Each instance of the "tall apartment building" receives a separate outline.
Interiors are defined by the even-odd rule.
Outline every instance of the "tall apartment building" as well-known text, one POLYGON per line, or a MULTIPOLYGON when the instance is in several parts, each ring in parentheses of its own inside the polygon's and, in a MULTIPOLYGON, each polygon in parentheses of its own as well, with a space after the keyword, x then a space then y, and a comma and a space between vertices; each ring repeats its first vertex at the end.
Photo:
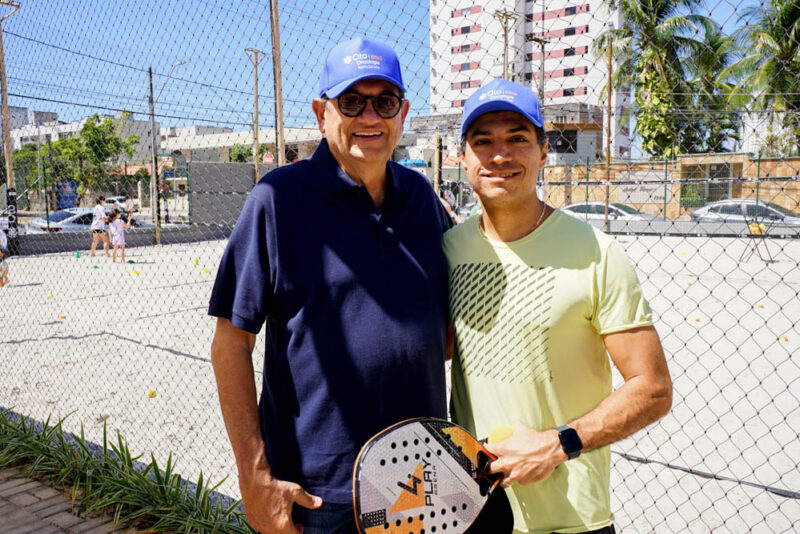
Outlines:
MULTIPOLYGON (((619 15, 610 11, 601 0, 430 0, 430 111, 432 115, 460 113, 466 99, 486 81, 503 76, 504 29, 495 12, 506 11, 518 15, 508 33, 509 79, 530 87, 539 94, 544 71, 544 90, 541 99, 550 139, 551 153, 559 153, 559 162, 581 161, 605 153, 607 98, 604 94, 608 74, 606 57, 596 57, 592 51, 593 40, 607 28, 620 26, 619 15), (545 41, 543 58, 541 40, 545 41)), ((617 91, 612 91, 612 157, 627 157, 630 152, 630 138, 627 121, 619 120, 629 103, 629 96, 617 91)))

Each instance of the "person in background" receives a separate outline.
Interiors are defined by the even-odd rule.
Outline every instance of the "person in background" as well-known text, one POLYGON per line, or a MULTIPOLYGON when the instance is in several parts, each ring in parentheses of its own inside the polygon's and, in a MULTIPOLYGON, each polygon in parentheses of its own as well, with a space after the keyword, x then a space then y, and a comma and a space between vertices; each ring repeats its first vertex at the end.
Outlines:
POLYGON ((106 224, 108 220, 105 209, 105 197, 100 195, 97 199, 97 203, 93 210, 93 217, 91 225, 92 237, 93 238, 90 251, 90 256, 94 258, 97 245, 101 238, 103 242, 103 246, 106 257, 110 257, 109 250, 109 240, 106 231, 106 224))
POLYGON ((132 215, 129 211, 127 223, 123 221, 119 210, 115 209, 108 214, 108 227, 111 234, 113 250, 112 261, 116 263, 117 251, 119 250, 121 254, 121 263, 125 264, 125 249, 126 245, 125 240, 125 230, 130 228, 132 220, 132 215))
POLYGON ((6 286, 9 282, 9 266, 6 257, 8 246, 7 237, 4 230, 0 230, 0 287, 6 286))

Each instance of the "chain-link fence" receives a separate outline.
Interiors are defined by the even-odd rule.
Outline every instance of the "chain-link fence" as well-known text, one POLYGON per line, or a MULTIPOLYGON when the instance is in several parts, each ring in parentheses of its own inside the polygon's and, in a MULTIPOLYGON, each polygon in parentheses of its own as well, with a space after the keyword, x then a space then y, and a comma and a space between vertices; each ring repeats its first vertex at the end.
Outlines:
MULTIPOLYGON (((65 426, 99 442, 104 423, 125 435, 133 451, 176 454, 179 469, 187 478, 230 476, 219 490, 238 497, 233 457, 222 423, 209 355, 214 320, 206 316, 209 293, 226 240, 255 177, 280 164, 308 157, 322 139, 311 110, 325 53, 336 43, 362 35, 389 43, 400 55, 411 111, 393 158, 426 174, 461 216, 476 210, 467 178, 458 168, 460 112, 467 97, 489 79, 505 76, 532 87, 541 97, 550 146, 539 192, 547 202, 614 234, 630 255, 652 306, 675 383, 674 407, 662 421, 613 446, 612 507, 622 532, 792 532, 800 519, 800 327, 800 4, 795 0, 729 3, 657 0, 456 1, 278 1, 281 62, 276 66, 269 1, 76 2, 26 2, 3 26, 20 254, 8 259, 10 284, 0 289, 0 406, 40 420, 69 416, 65 426), (92 258, 91 211, 100 195, 133 209, 125 263, 105 258, 102 240, 92 258), (282 120, 276 119, 276 99, 282 102, 282 120)), ((0 228, 6 230, 14 208, 3 204, 0 228)), ((259 388, 262 350, 253 355, 259 388)))

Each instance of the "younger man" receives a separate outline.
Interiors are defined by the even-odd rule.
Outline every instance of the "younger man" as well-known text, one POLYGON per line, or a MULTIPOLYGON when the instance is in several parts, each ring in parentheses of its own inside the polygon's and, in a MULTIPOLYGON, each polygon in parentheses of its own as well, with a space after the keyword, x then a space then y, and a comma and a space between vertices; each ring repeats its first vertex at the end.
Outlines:
POLYGON ((503 473, 515 518, 515 532, 612 534, 614 530, 609 495, 610 445, 663 416, 671 407, 671 382, 661 345, 632 265, 615 239, 543 203, 536 195, 537 174, 545 162, 547 145, 537 96, 527 87, 497 79, 474 93, 465 104, 462 125, 462 165, 482 206, 482 212, 444 234, 443 242, 450 273, 450 311, 457 338, 452 370, 452 408, 454 419, 480 437, 502 424, 512 427, 512 436, 489 447, 498 457, 490 469, 503 473), (612 393, 610 358, 626 382, 612 393))

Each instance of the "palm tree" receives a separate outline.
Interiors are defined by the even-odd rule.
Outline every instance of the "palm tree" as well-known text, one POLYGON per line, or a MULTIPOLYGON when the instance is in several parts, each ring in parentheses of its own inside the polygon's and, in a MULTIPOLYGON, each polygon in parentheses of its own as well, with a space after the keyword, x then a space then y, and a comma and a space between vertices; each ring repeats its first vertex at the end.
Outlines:
POLYGON ((682 138, 682 150, 687 153, 725 152, 731 150, 733 141, 739 141, 740 122, 738 113, 732 109, 729 101, 734 85, 730 77, 721 75, 726 68, 733 63, 739 53, 734 39, 724 34, 716 22, 704 27, 703 47, 687 63, 687 69, 692 78, 688 82, 693 98, 693 106, 687 131, 682 138))
POLYGON ((751 8, 741 17, 749 23, 736 32, 735 37, 741 45, 743 56, 722 73, 739 79, 731 101, 744 107, 749 105, 758 112, 766 112, 772 117, 775 112, 782 114, 782 126, 790 133, 795 149, 800 149, 800 3, 796 0, 771 0, 770 3, 751 8))
POLYGON ((605 30, 595 41, 594 50, 597 55, 607 55, 610 40, 612 49, 612 56, 621 60, 612 78, 612 84, 617 90, 634 91, 634 115, 636 119, 636 133, 641 137, 642 149, 656 159, 673 156, 680 150, 680 134, 689 119, 680 113, 691 107, 691 88, 687 80, 682 57, 696 55, 702 48, 702 43, 689 34, 714 23, 706 17, 694 14, 679 14, 682 9, 688 10, 699 5, 699 0, 603 0, 611 10, 616 6, 620 11, 622 21, 621 28, 605 30))

